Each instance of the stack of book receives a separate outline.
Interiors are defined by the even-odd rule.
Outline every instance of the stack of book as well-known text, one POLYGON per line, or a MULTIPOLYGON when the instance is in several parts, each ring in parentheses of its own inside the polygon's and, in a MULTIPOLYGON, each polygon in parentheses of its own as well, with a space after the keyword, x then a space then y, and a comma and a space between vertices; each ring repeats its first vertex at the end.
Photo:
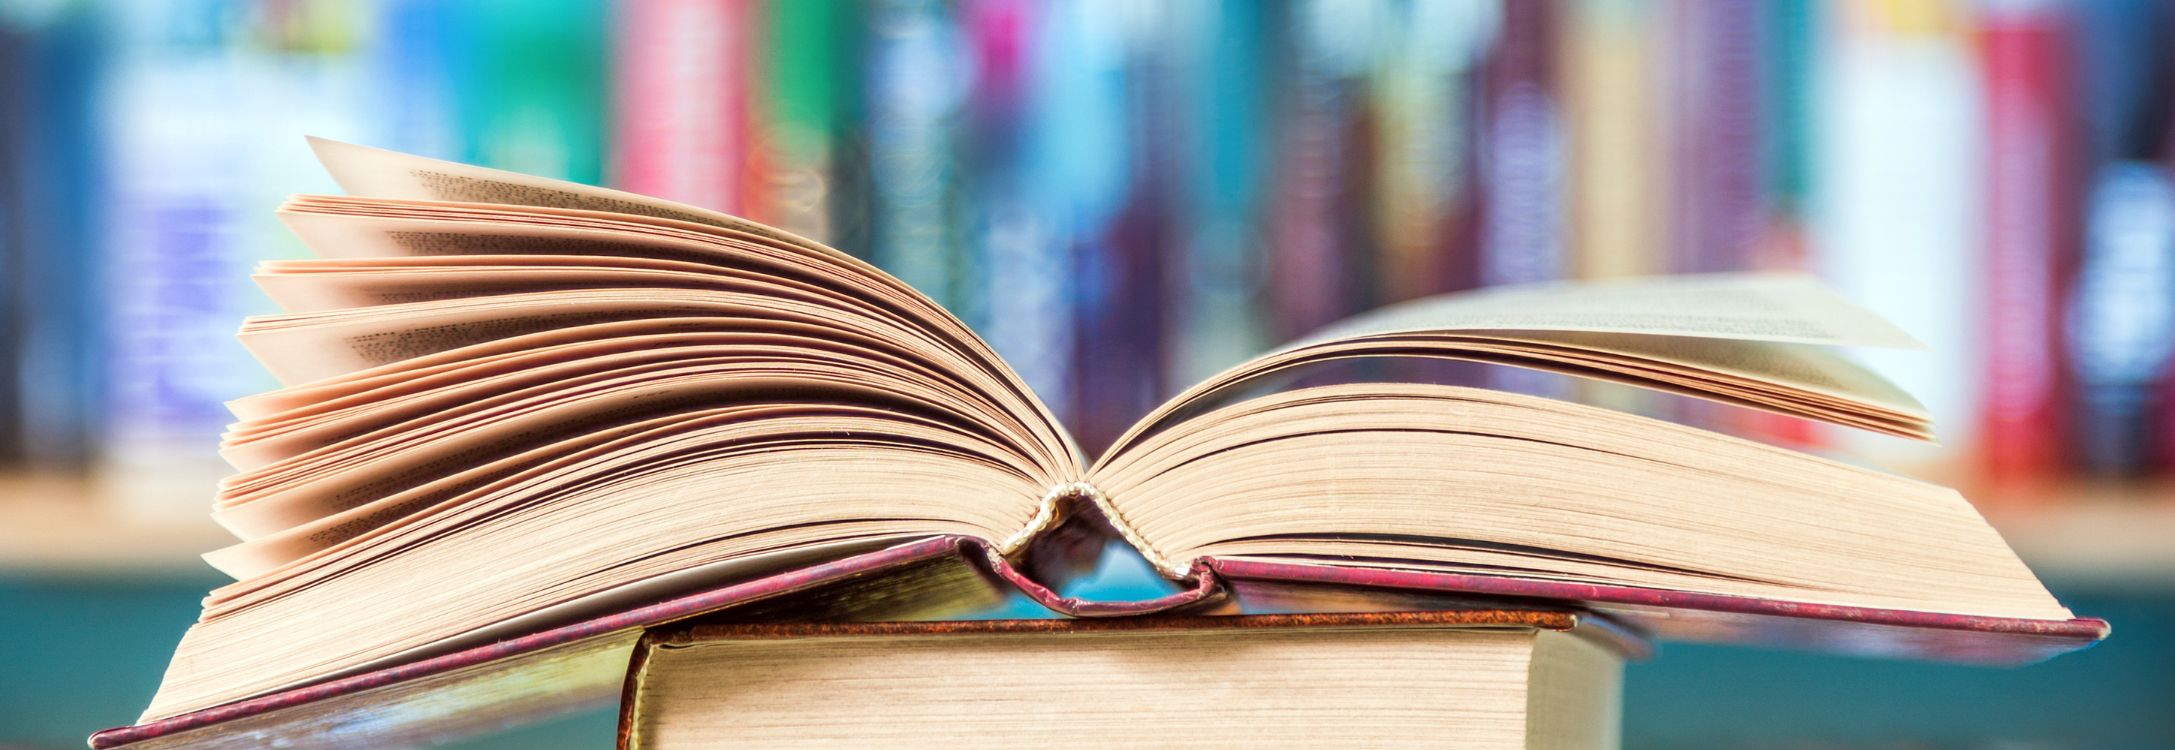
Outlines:
POLYGON ((206 558, 237 581, 212 592, 139 724, 94 735, 94 747, 374 745, 437 740, 624 696, 623 742, 634 748, 814 744, 935 746, 965 735, 1083 748, 1117 741, 1165 745, 1598 747, 1615 742, 1621 662, 1657 639, 1789 644, 1843 652, 1991 663, 2024 663, 2099 641, 2106 623, 2072 616, 1956 491, 1733 437, 1578 403, 1466 387, 1306 378, 1321 365, 1362 358, 1456 359, 1611 382, 1910 440, 1931 439, 1925 409, 1833 348, 1914 346, 1914 340, 1802 275, 1719 275, 1523 287, 1422 299, 1335 324, 1190 387, 1141 418, 1093 462, 984 340, 927 297, 859 259, 785 231, 655 198, 320 140, 318 157, 350 195, 293 197, 279 213, 319 258, 266 262, 255 279, 287 312, 248 319, 240 339, 285 387, 238 401, 221 451, 240 471, 220 484, 214 517, 242 540, 206 558), (1147 601, 1090 601, 1061 594, 1107 539, 1120 539, 1179 586, 1147 601), (1016 590, 1071 621, 944 622, 1016 590))

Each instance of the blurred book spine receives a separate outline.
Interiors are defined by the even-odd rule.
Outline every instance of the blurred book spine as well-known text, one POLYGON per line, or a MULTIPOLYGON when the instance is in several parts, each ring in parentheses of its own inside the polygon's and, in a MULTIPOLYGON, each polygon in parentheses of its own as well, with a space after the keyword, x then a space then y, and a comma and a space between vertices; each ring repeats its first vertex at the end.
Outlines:
POLYGON ((1469 273, 1455 267, 1470 259, 1471 249, 1444 242, 1458 235, 1456 224, 1467 220, 1473 188, 1472 149, 1475 64, 1493 40, 1500 6, 1481 2, 1408 2, 1389 5, 1381 15, 1372 89, 1374 136, 1364 163, 1373 169, 1372 214, 1379 246, 1377 298, 1386 304, 1456 289, 1469 273))
POLYGON ((751 118, 755 135, 751 144, 760 168, 761 183, 755 193, 762 202, 747 209, 754 218, 820 241, 833 242, 837 161, 840 155, 851 63, 853 20, 848 0, 773 0, 762 6, 763 43, 758 45, 762 81, 751 118))
POLYGON ((459 155, 457 115, 459 105, 456 73, 466 53, 467 32, 458 24, 467 18, 450 5, 438 0, 385 0, 379 4, 370 52, 376 89, 373 99, 400 103, 382 110, 384 148, 450 159, 459 155))
POLYGON ((750 153, 746 112, 750 32, 750 0, 638 0, 617 5, 613 78, 613 183, 622 189, 668 198, 730 213, 742 213, 748 204, 745 192, 746 156, 750 153))
MULTIPOLYGON (((1577 177, 1567 182, 1566 239, 1573 265, 1569 274, 1590 279, 1652 275, 1666 271, 1670 204, 1668 142, 1671 87, 1663 86, 1661 62, 1667 49, 1665 5, 1639 0, 1576 0, 1563 5, 1562 86, 1568 172, 1577 177)), ((1591 403, 1634 413, 1654 413, 1658 404, 1651 394, 1616 384, 1579 383, 1580 398, 1591 403)))
POLYGON ((78 470, 90 464, 102 416, 99 384, 104 382, 100 280, 104 269, 102 219, 97 207, 104 165, 98 126, 98 82, 108 54, 96 11, 81 4, 49 4, 0 13, 0 97, 5 97, 0 137, 0 269, 0 347, 5 350, 0 435, 9 459, 45 469, 78 470))
POLYGON ((1177 46, 1192 56, 1178 70, 1183 123, 1179 136, 1186 145, 1176 156, 1184 166, 1183 267, 1174 315, 1179 316, 1172 354, 1171 382, 1196 382, 1249 357, 1270 345, 1259 306, 1263 270, 1257 250, 1267 239, 1259 232, 1271 164, 1267 122, 1270 112, 1269 69, 1274 30, 1271 10, 1249 0, 1220 0, 1179 5, 1172 23, 1186 36, 1177 46))
MULTIPOLYGON (((1566 249, 1564 184, 1567 150, 1557 88, 1559 9, 1551 3, 1504 2, 1500 36, 1485 70, 1484 98, 1481 106, 1483 155, 1481 159, 1484 190, 1479 260, 1479 281, 1489 285, 1546 282, 1566 277, 1570 265, 1566 249)), ((1531 370, 1498 367, 1489 371, 1491 386, 1540 395, 1563 396, 1564 382, 1531 370)))
MULTIPOLYGON (((17 116, 0 117, 0 462, 11 464, 23 461, 24 414, 21 406, 24 387, 18 365, 25 362, 20 352, 23 347, 30 310, 26 301, 28 254, 23 237, 23 183, 18 165, 22 151, 21 122, 17 116)), ((30 88, 36 82, 27 76, 31 30, 23 22, 0 15, 0 111, 15 113, 32 106, 30 88)))
POLYGON ((109 292, 101 355, 110 370, 104 389, 106 419, 101 430, 102 495, 131 513, 172 517, 202 513, 201 494, 224 469, 214 450, 228 416, 223 403, 262 381, 261 371, 233 339, 235 321, 260 310, 248 279, 255 249, 240 240, 252 209, 249 163, 258 145, 248 130, 250 87, 268 83, 260 59, 266 50, 243 42, 252 29, 228 16, 229 4, 206 0, 104 8, 101 31, 116 47, 100 89, 103 100, 99 147, 110 159, 103 193, 88 203, 104 211, 98 221, 108 228, 98 279, 109 292))
MULTIPOLYGON (((1916 351, 1867 351, 1859 354, 1866 364, 1923 399, 1936 425, 1969 426, 1978 408, 1980 348, 1975 321, 1982 312, 1978 188, 1981 123, 1975 71, 1965 26, 1953 5, 1932 0, 1855 0, 1829 6, 1832 34, 1823 68, 1815 146, 1822 159, 1813 188, 1815 268, 1840 290, 1944 354, 1935 358, 1916 351)), ((1834 443, 1894 469, 1954 466, 1961 441, 1952 433, 1942 445, 1912 445, 1876 436, 1833 430, 1834 443)))
POLYGON ((1037 93, 1054 84, 1049 77, 1060 72, 1057 45, 1038 43, 1038 36, 1057 9, 1022 0, 974 0, 963 10, 976 80, 968 105, 968 138, 963 153, 970 165, 973 196, 968 203, 970 239, 987 271, 988 320, 981 332, 1051 408, 1063 411, 1068 405, 1073 348, 1070 292, 1064 274, 1051 272, 1070 260, 1039 190, 1036 159, 1051 156, 1038 152, 1031 122, 1037 113, 1037 93))
POLYGON ((2067 468, 2069 413, 2059 325, 2077 228, 2074 213, 2079 148, 2067 95, 2069 73, 2065 7, 2054 2, 2005 2, 1982 5, 1978 18, 1978 62, 1985 95, 1984 256, 1985 300, 1980 339, 1984 342, 1980 417, 1976 424, 1979 466, 1988 478, 2002 481, 2042 479, 2067 468))
POLYGON ((1374 284, 1371 246, 1362 220, 1369 212, 1360 191, 1364 179, 1356 137, 1363 104, 1359 99, 1361 77, 1371 63, 1379 3, 1351 4, 1312 0, 1288 6, 1290 31, 1285 40, 1288 51, 1282 72, 1283 104, 1278 116, 1278 154, 1270 218, 1268 286, 1273 339, 1283 340, 1302 335, 1364 307, 1366 290, 1374 284))
POLYGON ((968 91, 968 72, 963 66, 959 21, 949 4, 930 0, 878 0, 867 9, 865 94, 867 98, 868 155, 872 205, 870 252, 875 263, 976 326, 983 322, 982 271, 959 231, 962 206, 956 190, 959 179, 955 139, 960 109, 968 91))
POLYGON ((1568 238, 1580 278, 1604 278, 1649 275, 1664 271, 1669 192, 1659 178, 1666 175, 1665 140, 1668 90, 1657 81, 1657 62, 1664 47, 1658 5, 1638 0, 1578 0, 1564 5, 1564 97, 1571 172, 1579 177, 1569 183, 1568 238))
POLYGON ((1671 150, 1675 203, 1668 271, 1690 273, 1745 270, 1765 230, 1762 94, 1763 5, 1749 0, 1716 0, 1712 2, 1679 2, 1672 4, 1670 40, 1674 109, 1683 116, 1674 129, 1671 150))
POLYGON ((2144 472, 2151 457, 2160 390, 2175 352, 2175 187, 2162 165, 2144 162, 2115 162, 2099 170, 2090 197, 2085 254, 2067 315, 2070 362, 2077 385, 2078 431, 2086 470, 2099 475, 2134 476, 2144 472))
POLYGON ((2072 191, 2073 199, 2085 200, 2084 246, 2064 318, 2073 423, 2082 471, 2102 476, 2133 476, 2146 470, 2152 454, 2153 416, 2168 414, 2158 402, 2164 393, 2170 346, 2175 346, 2175 287, 2169 243, 2171 199, 2166 163, 2168 157, 2167 80, 2175 61, 2169 42, 2173 11, 2166 3, 2149 0, 2105 0, 2067 5, 2077 38, 2091 40, 2074 47, 2073 109, 2081 115, 2085 182, 2072 191))
MULTIPOLYGON (((1812 268, 1807 233, 1807 204, 1817 162, 1811 139, 1824 6, 1816 0, 1772 0, 1757 4, 1758 43, 1753 64, 1759 69, 1759 152, 1761 184, 1759 225, 1744 255, 1748 269, 1808 271, 1812 268)), ((1762 440, 1805 449, 1820 447, 1824 433, 1811 421, 1746 410, 1733 421, 1746 434, 1762 440)))
POLYGON ((471 0, 450 5, 460 16, 455 22, 469 37, 456 74, 461 160, 493 167, 596 184, 603 180, 604 149, 610 104, 605 98, 611 66, 608 56, 610 21, 605 0, 471 0))
POLYGON ((1135 121, 1128 89, 1137 70, 1132 54, 1138 31, 1129 24, 1129 6, 1092 0, 1072 0, 1051 6, 1038 38, 1052 41, 1054 54, 1044 61, 1051 75, 1051 98, 1038 105, 1035 124, 1040 133, 1033 158, 1040 166, 1037 177, 1055 226, 1057 244, 1065 248, 1062 268, 1067 269, 1069 359, 1073 369, 1063 412, 1082 448, 1093 456, 1131 420, 1111 406, 1126 403, 1118 378, 1142 375, 1126 368, 1132 349, 1112 346, 1124 323, 1121 307, 1139 302, 1125 297, 1123 249, 1116 246, 1134 186, 1135 121))
POLYGON ((1124 149, 1117 154, 1124 194, 1101 248, 1096 295, 1080 295, 1079 361, 1091 364, 1079 374, 1082 398, 1075 406, 1086 431, 1081 441, 1097 452, 1167 395, 1167 321, 1175 317, 1167 281, 1183 267, 1176 253, 1179 237, 1177 201, 1182 194, 1179 148, 1183 124, 1176 80, 1184 62, 1180 46, 1185 40, 1171 3, 1113 4, 1124 85, 1117 90, 1124 149))

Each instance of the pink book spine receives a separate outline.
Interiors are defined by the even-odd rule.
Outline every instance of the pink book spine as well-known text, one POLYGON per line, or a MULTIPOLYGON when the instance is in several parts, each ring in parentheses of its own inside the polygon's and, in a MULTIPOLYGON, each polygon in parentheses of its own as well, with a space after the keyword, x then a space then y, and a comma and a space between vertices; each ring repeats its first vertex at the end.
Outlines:
POLYGON ((1981 469, 1994 480, 2042 477, 2062 469, 2065 438, 2061 348, 2058 338, 2065 259, 2073 255, 2070 169, 2075 141, 2062 93, 2067 81, 2065 37, 2060 9, 2052 4, 1999 4, 1983 16, 1978 34, 1986 113, 1985 245, 1984 390, 1980 407, 1979 450, 1981 469))
POLYGON ((751 17, 747 0, 636 0, 620 6, 615 54, 613 186, 732 213, 743 210, 747 132, 746 101, 748 23, 751 17))

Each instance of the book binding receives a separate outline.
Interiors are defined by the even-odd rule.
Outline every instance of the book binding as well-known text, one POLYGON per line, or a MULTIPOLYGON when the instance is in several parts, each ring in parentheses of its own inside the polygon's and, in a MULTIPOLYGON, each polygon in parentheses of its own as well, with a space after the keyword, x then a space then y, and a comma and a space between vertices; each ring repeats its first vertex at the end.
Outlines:
POLYGON ((460 736, 611 701, 639 636, 648 628, 797 595, 822 596, 826 588, 915 566, 949 561, 974 567, 994 587, 1013 588, 1058 613, 1088 618, 1201 611, 1432 612, 1515 605, 1583 609, 1612 619, 1640 637, 1776 645, 1840 652, 1996 664, 2024 664, 2094 644, 2110 630, 2104 620, 2042 621, 1830 606, 1497 576, 1211 558, 1195 562, 1187 588, 1165 596, 1129 602, 1083 600, 1063 595, 1029 571, 1046 570, 1049 559, 1100 547, 1062 544, 1062 528, 1054 528, 1014 559, 984 540, 942 535, 836 560, 716 585, 659 602, 558 625, 527 635, 276 692, 150 722, 105 730, 90 737, 92 748, 255 747, 274 740, 304 744, 405 744, 460 736), (550 690, 525 692, 507 687, 560 679, 550 690))

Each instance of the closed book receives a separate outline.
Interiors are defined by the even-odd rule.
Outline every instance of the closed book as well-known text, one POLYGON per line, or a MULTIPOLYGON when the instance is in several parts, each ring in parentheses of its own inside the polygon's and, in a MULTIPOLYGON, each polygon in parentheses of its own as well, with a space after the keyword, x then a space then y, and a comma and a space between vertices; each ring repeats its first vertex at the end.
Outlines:
MULTIPOLYGON (((1019 592, 1066 616, 1104 617, 1183 609, 1212 612, 1443 610, 1470 596, 1537 598, 1595 611, 1662 639, 1791 644, 1844 652, 1992 663, 2023 663, 2097 642, 2107 627, 2064 608, 1956 491, 1756 443, 1596 407, 1474 388, 1364 381, 1259 393, 1259 387, 1301 367, 1355 357, 1461 359, 1604 380, 1917 440, 1932 434, 1922 406, 1830 348, 1913 345, 1911 339, 1805 276, 1721 275, 1534 286, 1423 299, 1339 323, 1194 385, 1150 412, 1093 462, 990 347, 932 301, 854 257, 772 227, 644 196, 320 140, 319 156, 353 197, 296 196, 281 215, 321 258, 264 264, 256 280, 288 312, 247 320, 241 339, 287 387, 239 400, 221 452, 239 471, 221 484, 213 517, 242 540, 206 558, 237 580, 212 592, 139 725, 99 734, 100 748, 281 722, 337 704, 363 712, 341 730, 397 732, 431 712, 371 709, 378 696, 432 694, 421 686, 504 669, 532 688, 567 668, 565 648, 604 662, 625 657, 638 629, 941 561, 963 570, 956 591, 1019 592), (1064 597, 1061 583, 1108 538, 1121 539, 1179 586, 1159 599, 1115 603, 1064 597)), ((455 724, 519 700, 487 685, 450 693, 455 724)), ((964 599, 903 588, 884 600, 939 609, 964 599)))
POLYGON ((651 632, 639 644, 622 703, 621 747, 627 750, 790 747, 950 747, 966 736, 981 744, 1061 748, 1142 747, 1609 748, 1618 746, 1622 660, 1644 645, 1600 618, 1565 610, 1474 609, 1422 613, 781 625, 698 625, 651 632))

